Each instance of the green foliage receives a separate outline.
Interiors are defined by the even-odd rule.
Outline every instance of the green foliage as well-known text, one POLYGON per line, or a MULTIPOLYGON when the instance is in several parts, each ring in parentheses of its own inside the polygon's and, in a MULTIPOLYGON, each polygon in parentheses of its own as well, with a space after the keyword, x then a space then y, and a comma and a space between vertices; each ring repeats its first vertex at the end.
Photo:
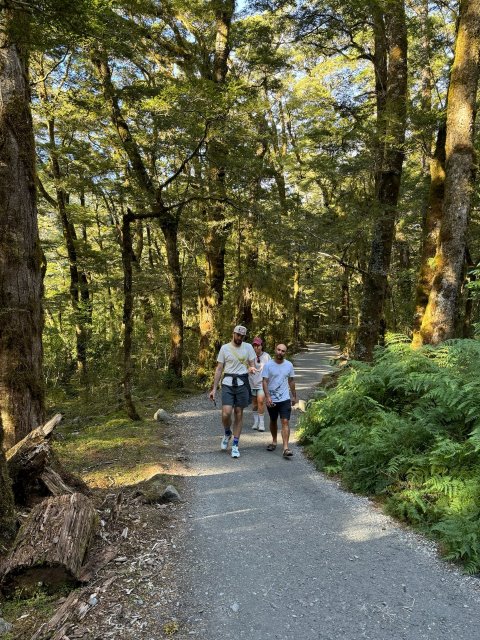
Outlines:
POLYGON ((426 346, 419 350, 412 350, 405 340, 393 337, 386 348, 377 350, 373 365, 354 362, 340 379, 338 386, 324 398, 311 403, 302 421, 300 439, 321 469, 327 473, 340 475, 346 487, 354 491, 382 498, 389 513, 411 524, 440 541, 445 558, 461 561, 468 572, 480 571, 480 342, 473 340, 452 340, 435 348, 426 346))

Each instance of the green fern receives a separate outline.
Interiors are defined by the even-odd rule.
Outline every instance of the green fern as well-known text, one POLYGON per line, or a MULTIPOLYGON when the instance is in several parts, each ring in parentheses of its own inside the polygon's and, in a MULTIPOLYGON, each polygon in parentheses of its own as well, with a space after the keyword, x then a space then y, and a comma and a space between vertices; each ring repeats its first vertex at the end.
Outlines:
POLYGON ((476 523, 480 501, 480 430, 480 342, 475 340, 459 340, 446 342, 439 347, 428 346, 412 351, 404 336, 387 336, 387 348, 376 348, 373 365, 353 362, 339 380, 338 386, 323 398, 310 403, 300 425, 300 441, 305 444, 318 466, 327 473, 340 475, 346 487, 358 492, 383 497, 388 512, 435 536, 441 543, 447 557, 461 561, 468 571, 480 569, 478 544, 479 532, 476 523))

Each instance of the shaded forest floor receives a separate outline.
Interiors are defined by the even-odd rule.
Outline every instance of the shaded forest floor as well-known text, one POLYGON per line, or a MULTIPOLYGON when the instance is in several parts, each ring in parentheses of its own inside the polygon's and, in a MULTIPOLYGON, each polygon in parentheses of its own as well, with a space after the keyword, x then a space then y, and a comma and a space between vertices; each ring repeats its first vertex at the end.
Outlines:
POLYGON ((139 492, 142 482, 156 475, 164 485, 173 484, 182 496, 184 489, 184 478, 190 471, 183 440, 178 436, 177 418, 170 412, 167 422, 157 422, 152 416, 160 406, 168 411, 181 398, 199 391, 191 388, 181 392, 166 392, 160 403, 150 396, 137 404, 141 414, 151 416, 138 422, 132 422, 119 413, 105 414, 105 404, 92 397, 87 404, 81 398, 54 408, 66 416, 56 431, 54 448, 67 468, 87 482, 93 493, 92 497, 100 517, 100 528, 89 555, 93 562, 94 576, 89 583, 71 592, 48 594, 42 586, 29 598, 16 597, 11 600, 0 600, 0 616, 13 625, 13 629, 2 638, 28 640, 64 606, 69 609, 67 621, 50 632, 46 626, 37 638, 169 638, 176 630, 176 611, 180 605, 174 570, 186 519, 184 503, 146 504, 139 492), (149 615, 143 616, 148 607, 149 615))

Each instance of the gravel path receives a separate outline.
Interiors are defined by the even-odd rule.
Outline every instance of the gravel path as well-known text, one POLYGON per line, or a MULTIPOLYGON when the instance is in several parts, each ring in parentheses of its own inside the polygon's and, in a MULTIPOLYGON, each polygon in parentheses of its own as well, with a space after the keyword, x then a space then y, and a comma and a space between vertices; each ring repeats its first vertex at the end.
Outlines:
MULTIPOLYGON (((405 640, 473 640, 480 637, 480 581, 461 575, 458 571, 437 559, 434 546, 383 515, 369 500, 342 491, 337 484, 316 471, 293 443, 294 459, 283 460, 280 445, 274 453, 265 451, 270 435, 251 431, 251 410, 246 411, 244 429, 240 443, 241 458, 235 461, 219 447, 221 437, 220 414, 205 398, 187 400, 179 410, 178 421, 187 443, 192 473, 187 483, 188 503, 186 509, 187 529, 179 567, 183 582, 181 629, 176 638, 278 640, 405 640)), ((329 367, 324 358, 333 352, 327 345, 309 345, 309 351, 295 356, 298 395, 306 400, 329 367)))

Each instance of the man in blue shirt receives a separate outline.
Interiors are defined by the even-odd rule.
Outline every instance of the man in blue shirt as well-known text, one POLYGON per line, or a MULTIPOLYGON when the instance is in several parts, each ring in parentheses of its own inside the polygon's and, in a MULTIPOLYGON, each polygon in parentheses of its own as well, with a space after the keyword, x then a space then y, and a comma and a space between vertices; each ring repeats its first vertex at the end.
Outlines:
POLYGON ((287 459, 294 455, 289 448, 291 405, 297 403, 297 398, 294 379, 295 375, 292 363, 285 358, 287 347, 283 344, 277 344, 274 359, 270 360, 263 369, 263 386, 267 408, 270 418, 270 430, 273 442, 266 447, 269 452, 275 450, 277 445, 278 416, 281 420, 281 429, 283 445, 283 457, 287 459))

